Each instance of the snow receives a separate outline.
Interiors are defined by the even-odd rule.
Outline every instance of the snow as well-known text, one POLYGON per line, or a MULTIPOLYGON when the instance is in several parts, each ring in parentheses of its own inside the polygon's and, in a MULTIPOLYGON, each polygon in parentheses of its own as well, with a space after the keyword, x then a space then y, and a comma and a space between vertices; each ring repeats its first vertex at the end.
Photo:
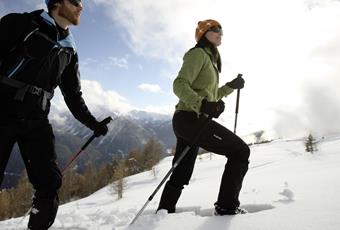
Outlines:
MULTIPOLYGON (((240 197, 242 207, 247 209, 249 213, 244 215, 230 216, 213 216, 213 204, 217 196, 220 180, 226 159, 224 157, 208 153, 198 157, 190 185, 185 188, 177 206, 177 213, 168 215, 165 211, 154 214, 163 188, 161 188, 141 215, 133 225, 129 225, 132 220, 144 204, 170 168, 172 157, 164 158, 157 167, 157 173, 156 178, 151 171, 132 176, 126 178, 126 189, 123 195, 123 199, 117 200, 117 196, 111 186, 107 186, 88 197, 60 206, 56 221, 50 229, 127 230, 170 230, 177 229, 196 230, 217 229, 240 230, 335 230, 340 229, 340 167, 340 135, 331 135, 322 139, 319 144, 319 151, 312 155, 305 152, 302 139, 289 140, 285 139, 277 140, 270 143, 251 146, 251 156, 248 174, 246 175, 240 197)), ((0 230, 15 229, 26 229, 28 218, 23 219, 23 217, 0 222, 0 230)))

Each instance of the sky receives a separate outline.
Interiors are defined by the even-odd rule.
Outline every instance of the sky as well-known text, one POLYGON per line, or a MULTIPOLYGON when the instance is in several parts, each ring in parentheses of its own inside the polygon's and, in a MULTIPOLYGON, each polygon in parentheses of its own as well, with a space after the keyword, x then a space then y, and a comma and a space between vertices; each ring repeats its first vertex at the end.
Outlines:
MULTIPOLYGON (((219 21, 222 25, 224 33, 222 44, 219 48, 222 58, 222 72, 220 76, 220 86, 242 73, 246 82, 245 88, 241 90, 237 132, 242 136, 264 129, 269 137, 296 136, 311 133, 326 134, 340 130, 340 106, 336 95, 340 85, 339 75, 340 71, 340 0, 255 0, 165 0, 161 1, 143 0, 83 0, 84 8, 80 25, 71 29, 76 40, 80 63, 80 67, 84 97, 89 107, 96 114, 100 113, 99 108, 103 106, 124 113, 135 109, 168 114, 172 114, 178 99, 172 91, 172 83, 179 71, 184 53, 195 45, 194 32, 198 21, 211 18, 219 21)), ((29 11, 45 7, 42 0, 25 1, 21 0, 12 1, 0 0, 0 16, 13 12, 29 11)), ((227 108, 218 120, 232 130, 234 125, 236 92, 224 99, 227 108)), ((54 106, 65 109, 61 96, 57 95, 52 102, 54 106)))
MULTIPOLYGON (((117 195, 112 184, 101 189, 88 197, 65 204, 60 206, 54 225, 49 229, 54 230, 62 229, 83 230, 170 230, 177 229, 200 230, 214 229, 243 230, 336 230, 340 229, 340 221, 339 217, 340 209, 340 181, 338 177, 340 170, 339 166, 340 160, 339 150, 340 146, 340 133, 336 135, 330 135, 321 140, 318 146, 319 150, 313 154, 305 152, 302 139, 282 139, 270 143, 250 146, 251 150, 249 170, 245 177, 240 195, 241 207, 249 210, 248 214, 233 216, 213 216, 213 204, 216 200, 221 176, 226 160, 223 156, 208 153, 198 157, 193 175, 189 185, 185 187, 177 204, 176 214, 167 214, 165 210, 155 214, 162 190, 159 190, 140 216, 133 225, 129 225, 136 214, 142 207, 170 168, 172 157, 166 157, 155 168, 156 176, 150 171, 125 178, 125 188, 122 199, 117 200, 117 195)), ((23 230, 27 224, 28 216, 24 219, 21 217, 0 222, 0 229, 5 230, 23 230)))

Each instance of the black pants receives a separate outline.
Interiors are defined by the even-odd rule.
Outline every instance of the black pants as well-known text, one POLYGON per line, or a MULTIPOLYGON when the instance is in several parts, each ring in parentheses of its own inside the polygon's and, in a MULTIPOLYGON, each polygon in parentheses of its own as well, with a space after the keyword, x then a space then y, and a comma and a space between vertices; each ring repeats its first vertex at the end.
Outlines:
POLYGON ((21 155, 25 164, 29 180, 35 190, 32 209, 29 222, 29 229, 46 229, 53 224, 58 208, 58 199, 57 190, 61 187, 62 179, 61 173, 56 163, 56 158, 53 129, 47 120, 36 120, 32 121, 22 120, 17 121, 10 121, 5 123, 1 120, 0 129, 0 185, 2 182, 6 166, 10 156, 10 154, 15 143, 18 143, 21 155))
MULTIPOLYGON (((218 196, 217 203, 221 208, 229 209, 233 209, 241 205, 238 198, 242 185, 243 179, 248 169, 250 150, 246 143, 240 138, 223 126, 214 121, 210 121, 201 134, 197 145, 210 152, 226 156, 228 159, 222 177, 218 196)), ((170 178, 167 182, 163 191, 158 209, 166 209, 170 212, 174 212, 176 204, 184 185, 188 185, 193 172, 194 166, 199 147, 192 147, 173 172, 170 178)), ((173 117, 173 129, 177 139, 176 152, 172 163, 176 161, 186 146, 190 144, 202 127, 207 118, 203 117, 198 118, 195 112, 176 111, 173 117)))

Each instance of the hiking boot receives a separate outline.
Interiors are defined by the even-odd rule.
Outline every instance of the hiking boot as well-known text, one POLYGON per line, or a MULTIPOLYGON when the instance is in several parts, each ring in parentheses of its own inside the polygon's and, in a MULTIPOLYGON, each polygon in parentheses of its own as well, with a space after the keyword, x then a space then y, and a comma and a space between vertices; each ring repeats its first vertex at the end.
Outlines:
POLYGON ((214 214, 217 216, 230 215, 245 214, 249 212, 248 211, 242 208, 238 207, 232 209, 228 209, 222 208, 217 204, 215 204, 215 210, 214 214))
POLYGON ((161 196, 160 202, 156 212, 159 210, 164 209, 168 211, 168 213, 175 213, 176 208, 176 204, 181 194, 182 190, 169 184, 170 183, 166 183, 163 192, 161 196))

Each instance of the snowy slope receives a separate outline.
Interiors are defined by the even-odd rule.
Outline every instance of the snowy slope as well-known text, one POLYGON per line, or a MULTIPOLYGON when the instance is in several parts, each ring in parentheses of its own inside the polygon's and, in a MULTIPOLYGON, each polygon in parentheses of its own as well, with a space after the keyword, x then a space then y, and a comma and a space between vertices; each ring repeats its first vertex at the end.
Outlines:
MULTIPOLYGON (((278 140, 271 143, 259 145, 251 147, 251 159, 250 168, 244 182, 240 198, 244 208, 248 209, 250 213, 244 215, 216 217, 211 215, 213 211, 212 207, 217 195, 220 179, 226 158, 216 155, 205 154, 198 158, 191 183, 184 191, 178 203, 178 213, 168 215, 164 213, 154 214, 162 189, 157 194, 133 226, 128 225, 170 168, 171 158, 164 159, 157 167, 158 173, 156 179, 150 171, 127 178, 126 191, 123 199, 117 200, 113 190, 109 186, 100 190, 86 198, 66 204, 60 207, 56 221, 51 229, 79 229, 120 230, 124 229, 139 230, 159 229, 164 230, 182 229, 191 230, 221 229, 236 230, 335 230, 340 229, 340 135, 324 137, 319 146, 319 151, 313 155, 305 153, 302 140, 278 140)), ((28 219, 18 218, 0 222, 0 229, 25 229, 28 219)))

